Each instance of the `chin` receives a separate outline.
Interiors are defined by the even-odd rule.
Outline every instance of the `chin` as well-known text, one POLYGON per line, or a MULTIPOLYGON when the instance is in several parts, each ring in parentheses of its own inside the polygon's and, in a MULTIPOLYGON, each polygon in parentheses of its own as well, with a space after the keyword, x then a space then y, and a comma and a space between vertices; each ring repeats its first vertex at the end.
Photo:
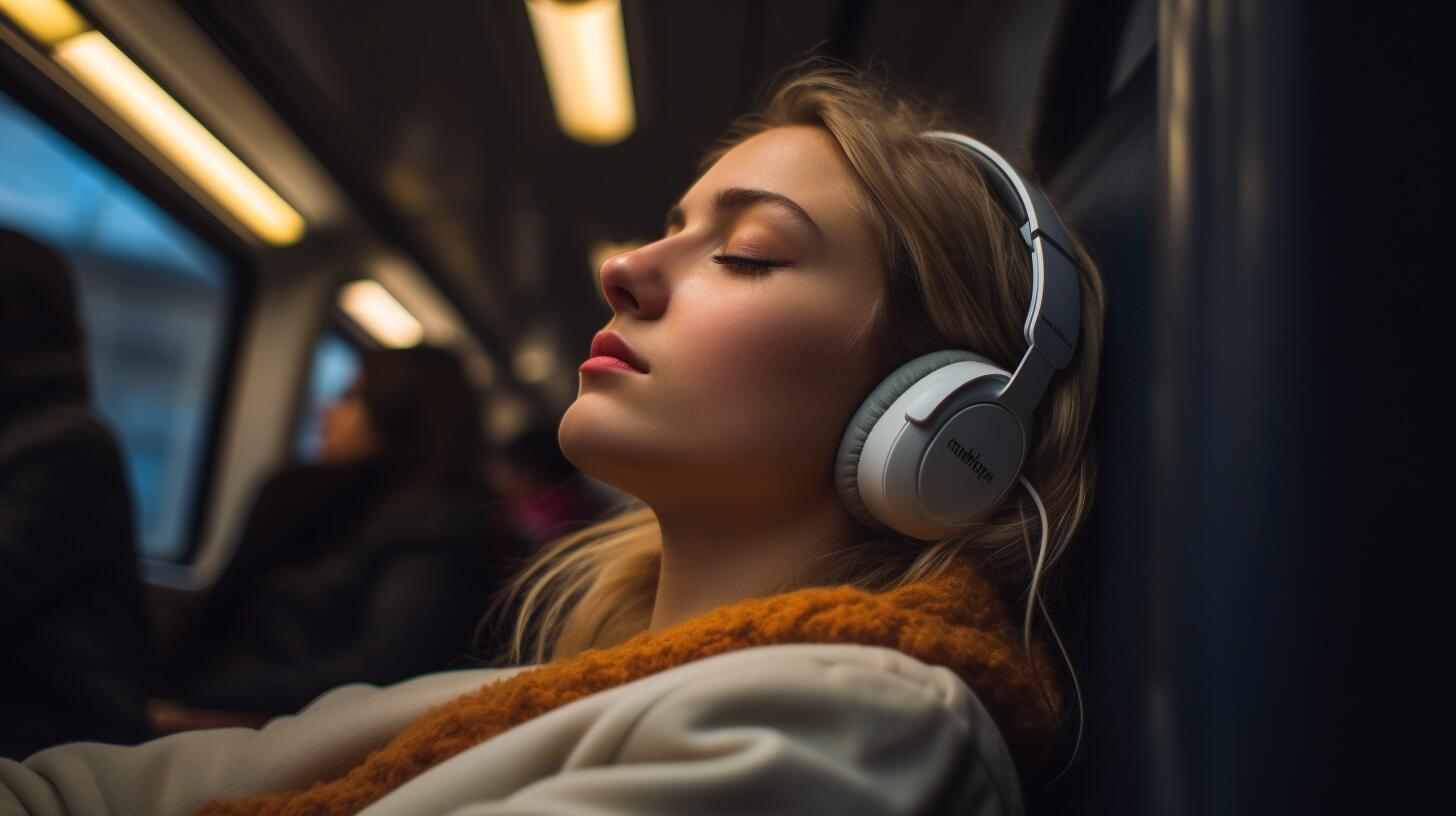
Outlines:
POLYGON ((590 395, 581 395, 566 409, 558 429, 558 443, 562 453, 575 467, 592 477, 617 486, 608 474, 615 470, 613 464, 621 464, 624 458, 630 456, 632 447, 623 437, 622 424, 619 418, 609 417, 599 407, 589 404, 593 401, 590 395))
POLYGON ((664 472, 666 463, 658 461, 662 454, 655 443, 660 442, 661 436, 644 432, 637 423, 621 416, 619 411, 603 410, 589 398, 579 397, 563 414, 558 430, 558 444, 563 454, 575 467, 593 478, 633 495, 641 495, 640 490, 648 489, 652 474, 664 472))

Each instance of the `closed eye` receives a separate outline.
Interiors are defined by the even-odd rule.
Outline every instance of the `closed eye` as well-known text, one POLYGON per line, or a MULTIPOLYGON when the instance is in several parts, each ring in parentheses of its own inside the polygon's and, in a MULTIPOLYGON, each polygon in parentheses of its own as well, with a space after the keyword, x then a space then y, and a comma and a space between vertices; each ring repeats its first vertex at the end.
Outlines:
POLYGON ((788 266, 791 262, 772 259, 733 255, 713 255, 712 260, 716 263, 726 266, 742 273, 753 275, 763 275, 773 268, 788 266))

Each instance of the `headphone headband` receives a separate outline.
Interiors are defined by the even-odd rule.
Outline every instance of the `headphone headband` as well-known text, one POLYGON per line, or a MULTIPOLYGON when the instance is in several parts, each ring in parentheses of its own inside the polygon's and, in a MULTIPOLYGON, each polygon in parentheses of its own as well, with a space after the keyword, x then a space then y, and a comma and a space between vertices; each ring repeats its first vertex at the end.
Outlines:
POLYGON ((993 195, 1017 225, 1023 241, 1031 250, 1032 294, 1022 331, 1029 347, 998 400, 1021 416, 1029 418, 1055 371, 1067 367, 1072 359, 1080 329, 1080 290, 1073 245, 1064 224, 1039 188, 1026 182, 1004 158, 984 143, 962 134, 945 131, 925 131, 921 136, 960 145, 982 172, 993 195))

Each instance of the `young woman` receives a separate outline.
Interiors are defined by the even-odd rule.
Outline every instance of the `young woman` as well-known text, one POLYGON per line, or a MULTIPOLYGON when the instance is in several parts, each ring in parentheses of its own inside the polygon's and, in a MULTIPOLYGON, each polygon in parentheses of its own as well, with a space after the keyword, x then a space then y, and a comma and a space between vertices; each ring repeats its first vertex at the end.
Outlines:
POLYGON ((621 813, 1020 813, 1019 775, 1036 775, 1055 764, 1064 697, 1050 649, 1031 629, 1031 613, 1089 507, 1096 468, 1087 432, 1096 386, 1104 295, 1094 266, 1070 236, 1044 225, 1068 260, 1034 292, 1030 240, 1048 246, 1006 208, 1007 188, 953 140, 926 137, 938 118, 878 84, 841 69, 813 67, 786 79, 759 114, 740 123, 669 215, 662 238, 605 262, 600 281, 615 313, 583 367, 579 395, 559 427, 561 448, 579 468, 640 498, 640 503, 547 549, 514 585, 516 656, 540 666, 431 675, 385 689, 346 686, 265 727, 179 735, 132 749, 69 745, 0 768, 0 779, 29 812, 274 813, 465 814, 621 813), (1008 484, 970 523, 885 522, 895 508, 855 464, 885 454, 862 413, 926 417, 960 392, 906 406, 893 396, 926 374, 957 362, 1017 371, 1031 440, 1015 485, 997 457, 953 438, 938 447, 967 470, 941 499, 953 505, 991 482, 1008 484), (1066 347, 1057 372, 1027 354, 1027 336, 1047 337, 1041 317, 1066 347))

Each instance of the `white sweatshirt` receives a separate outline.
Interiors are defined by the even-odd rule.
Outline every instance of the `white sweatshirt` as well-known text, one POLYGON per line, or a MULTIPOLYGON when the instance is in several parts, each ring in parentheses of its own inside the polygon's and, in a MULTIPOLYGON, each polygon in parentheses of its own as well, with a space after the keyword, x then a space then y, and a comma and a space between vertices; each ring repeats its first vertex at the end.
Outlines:
MULTIPOLYGON (((986 710, 957 675, 888 649, 858 645, 795 645, 757 647, 706 658, 577 700, 489 739, 408 781, 362 812, 368 816, 462 816, 720 814, 928 814, 1021 816, 1021 793, 1009 751, 986 710)), ((343 775, 428 709, 519 670, 441 672, 382 688, 353 684, 325 693, 297 715, 276 718, 260 729, 230 728, 176 734, 131 748, 79 742, 43 750, 21 763, 0 759, 0 814, 44 816, 193 814, 206 801, 297 789, 343 775)))

